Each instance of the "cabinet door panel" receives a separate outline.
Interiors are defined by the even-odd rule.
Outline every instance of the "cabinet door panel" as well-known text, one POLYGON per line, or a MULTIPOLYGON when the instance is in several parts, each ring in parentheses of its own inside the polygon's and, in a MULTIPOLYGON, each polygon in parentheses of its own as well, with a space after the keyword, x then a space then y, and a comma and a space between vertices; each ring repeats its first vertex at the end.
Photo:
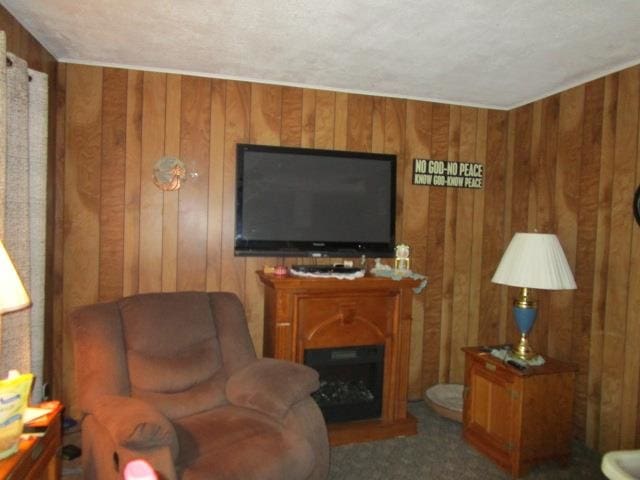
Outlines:
POLYGON ((511 443, 511 431, 513 415, 512 383, 487 369, 484 365, 473 364, 471 373, 469 423, 470 428, 479 429, 485 434, 500 448, 504 448, 511 443))

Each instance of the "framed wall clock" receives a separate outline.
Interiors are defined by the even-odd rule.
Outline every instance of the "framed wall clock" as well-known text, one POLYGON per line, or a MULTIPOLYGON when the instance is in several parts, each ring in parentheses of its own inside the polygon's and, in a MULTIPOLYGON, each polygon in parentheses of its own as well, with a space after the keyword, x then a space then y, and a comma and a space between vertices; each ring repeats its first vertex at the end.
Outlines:
POLYGON ((640 185, 639 185, 636 190, 633 203, 633 208, 636 221, 640 226, 640 185))

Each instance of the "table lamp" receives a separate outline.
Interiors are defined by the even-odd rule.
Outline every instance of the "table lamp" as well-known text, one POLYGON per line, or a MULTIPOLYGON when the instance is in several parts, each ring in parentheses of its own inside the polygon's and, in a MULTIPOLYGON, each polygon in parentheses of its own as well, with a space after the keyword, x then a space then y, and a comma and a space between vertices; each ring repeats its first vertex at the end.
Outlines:
POLYGON ((535 322, 537 314, 537 304, 529 295, 529 289, 561 290, 566 289, 576 289, 576 283, 558 238, 555 234, 529 233, 516 233, 507 248, 492 279, 492 282, 521 288, 520 295, 514 302, 513 307, 514 318, 521 335, 519 344, 513 353, 516 357, 526 360, 530 359, 536 355, 527 340, 527 336, 535 322))
POLYGON ((30 305, 30 299, 18 274, 1 240, 0 243, 0 314, 22 309, 30 305))

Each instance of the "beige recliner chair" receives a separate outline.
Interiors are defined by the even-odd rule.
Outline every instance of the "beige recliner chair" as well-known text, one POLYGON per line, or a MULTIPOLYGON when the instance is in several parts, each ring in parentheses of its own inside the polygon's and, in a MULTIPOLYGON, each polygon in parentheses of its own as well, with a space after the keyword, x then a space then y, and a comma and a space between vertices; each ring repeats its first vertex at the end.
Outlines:
POLYGON ((229 293, 179 292, 135 295, 115 302, 92 305, 75 310, 70 319, 74 349, 77 395, 82 414, 83 476, 96 480, 120 478, 122 469, 133 458, 143 458, 150 462, 162 479, 288 479, 322 479, 328 475, 329 451, 326 427, 320 411, 309 394, 319 387, 317 372, 303 365, 271 359, 258 359, 250 338, 242 306, 236 296, 229 293))

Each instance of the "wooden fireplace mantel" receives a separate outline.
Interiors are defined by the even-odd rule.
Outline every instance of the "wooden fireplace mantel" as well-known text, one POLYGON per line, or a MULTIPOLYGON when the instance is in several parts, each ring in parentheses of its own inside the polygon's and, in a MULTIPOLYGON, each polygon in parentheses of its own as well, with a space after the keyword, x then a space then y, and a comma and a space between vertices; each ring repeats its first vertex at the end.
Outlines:
POLYGON ((407 396, 411 323, 411 303, 412 291, 420 282, 411 279, 393 280, 389 278, 369 276, 357 279, 315 278, 288 276, 278 276, 257 272, 265 287, 264 312, 264 356, 303 363, 305 349, 382 344, 385 348, 382 408, 381 418, 329 424, 329 437, 332 445, 360 442, 413 434, 417 432, 415 419, 407 410, 407 396))

